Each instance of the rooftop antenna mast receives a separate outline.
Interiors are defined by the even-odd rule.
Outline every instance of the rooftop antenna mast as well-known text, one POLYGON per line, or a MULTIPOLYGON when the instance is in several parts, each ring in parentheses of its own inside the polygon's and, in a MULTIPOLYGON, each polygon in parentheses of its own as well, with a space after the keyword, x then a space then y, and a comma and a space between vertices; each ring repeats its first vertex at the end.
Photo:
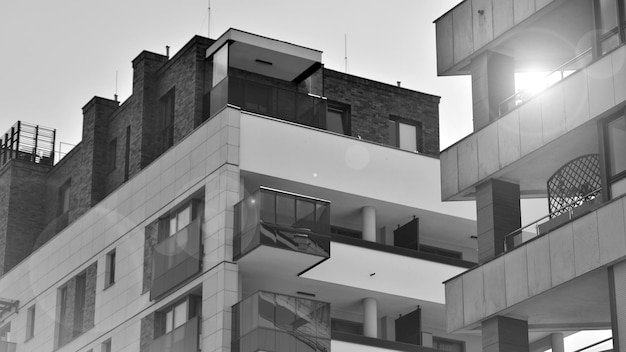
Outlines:
POLYGON ((115 88, 114 101, 118 102, 118 70, 116 70, 115 73, 115 88))
POLYGON ((210 34, 211 30, 210 28, 211 20, 211 0, 208 0, 208 20, 207 18, 208 25, 207 23, 208 29, 208 38, 210 38, 210 34))
POLYGON ((344 51, 345 55, 344 59, 345 69, 345 73, 348 73, 348 66, 347 43, 347 34, 344 34, 344 51))

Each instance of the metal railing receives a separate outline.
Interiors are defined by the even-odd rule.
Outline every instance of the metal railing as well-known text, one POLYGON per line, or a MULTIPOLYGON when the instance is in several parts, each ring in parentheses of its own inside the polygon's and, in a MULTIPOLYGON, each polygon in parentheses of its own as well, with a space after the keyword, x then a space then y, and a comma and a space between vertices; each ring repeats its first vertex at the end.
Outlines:
POLYGON ((0 136, 0 166, 2 166, 12 159, 17 159, 27 161, 34 163, 52 166, 54 161, 55 143, 56 130, 40 126, 17 121, 17 123, 6 132, 4 136, 0 136))
MULTIPOLYGON (((600 345, 608 341, 612 341, 613 338, 611 337, 605 339, 592 344, 577 350, 573 351, 574 352, 579 352, 588 351, 592 348, 600 345)), ((607 346, 603 346, 603 348, 609 347, 607 346)), ((597 350, 600 351, 607 351, 605 350, 597 350)), ((611 343, 611 347, 612 349, 612 345, 611 343)))
MULTIPOLYGON (((541 90, 542 91, 559 82, 576 71, 589 65, 592 61, 592 50, 589 48, 575 57, 566 62, 542 78, 541 80, 544 84, 541 90)), ((525 89, 516 93, 509 97, 499 104, 499 116, 506 114, 534 97, 537 93, 529 89, 525 89)))
MULTIPOLYGON (((579 216, 575 210, 579 207, 596 199, 602 189, 599 188, 579 197, 573 201, 538 219, 508 234, 504 237, 505 253, 528 241, 533 238, 538 237, 542 235, 540 225, 544 224, 553 219, 558 219, 559 217, 554 215, 560 214, 562 215, 567 214, 566 218, 563 223, 571 221, 579 216), (532 237, 523 239, 524 234, 532 237), (524 232, 524 231, 532 228, 534 228, 534 234, 532 230, 524 232), (523 236, 520 239, 516 238, 518 236, 523 236)), ((546 233, 550 231, 547 229, 546 233)))

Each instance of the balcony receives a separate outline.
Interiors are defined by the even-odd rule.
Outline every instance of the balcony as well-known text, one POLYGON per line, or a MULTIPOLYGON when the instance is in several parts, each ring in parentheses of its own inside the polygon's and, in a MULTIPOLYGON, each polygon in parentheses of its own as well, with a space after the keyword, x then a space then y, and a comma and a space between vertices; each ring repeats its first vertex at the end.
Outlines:
POLYGON ((463 200, 472 199, 475 185, 488 178, 503 178, 519 183, 522 194, 531 197, 544 197, 546 188, 545 182, 558 167, 575 158, 586 154, 599 153, 597 127, 593 122, 606 116, 626 100, 626 68, 623 63, 626 52, 626 46, 622 46, 593 62, 588 66, 573 73, 563 80, 550 87, 537 96, 478 131, 468 136, 441 153, 442 198, 449 200, 463 200))
POLYGON ((233 248, 233 258, 246 268, 249 264, 255 269, 260 265, 275 266, 275 270, 294 270, 298 273, 314 265, 330 256, 330 237, 324 234, 329 232, 330 206, 329 202, 314 198, 261 187, 259 190, 235 205, 235 218, 233 248))
POLYGON ((152 300, 161 296, 201 271, 202 261, 202 217, 198 217, 187 226, 163 241, 156 246, 153 254, 152 273, 153 277, 150 293, 150 299, 152 300))
POLYGON ((198 317, 194 317, 182 325, 168 333, 161 336, 154 340, 150 345, 149 352, 195 352, 199 351, 199 328, 200 320, 198 317))
POLYGON ((626 198, 622 196, 597 206, 592 206, 579 215, 544 234, 521 243, 498 257, 445 282, 448 331, 468 331, 480 326, 481 321, 495 314, 509 315, 513 317, 528 317, 529 330, 544 331, 548 329, 567 330, 573 327, 577 330, 594 329, 610 329, 609 291, 606 266, 626 258, 625 222, 626 214, 626 198))
POLYGON ((292 90, 285 89, 262 83, 233 76, 227 76, 209 92, 210 106, 210 115, 212 116, 229 104, 237 106, 245 111, 289 121, 313 127, 324 129, 327 105, 326 100, 317 96, 296 91, 296 87, 292 90))
POLYGON ((233 306, 232 314, 233 334, 233 339, 231 347, 233 352, 273 351, 280 352, 330 352, 330 307, 329 303, 267 292, 258 292, 233 306))

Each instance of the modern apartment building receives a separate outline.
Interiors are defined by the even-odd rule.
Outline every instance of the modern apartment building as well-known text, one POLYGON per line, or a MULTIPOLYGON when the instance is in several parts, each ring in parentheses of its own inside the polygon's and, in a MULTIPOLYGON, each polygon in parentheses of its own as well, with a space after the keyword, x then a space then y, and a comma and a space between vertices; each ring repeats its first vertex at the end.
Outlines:
POLYGON ((471 75, 474 131, 441 153, 442 195, 443 200, 475 200, 477 212, 478 260, 480 265, 446 282, 447 327, 449 332, 472 332, 482 335, 483 351, 563 351, 563 336, 582 330, 612 329, 612 339, 591 351, 626 351, 626 243, 624 195, 626 191, 626 125, 624 111, 626 99, 626 7, 622 0, 526 0, 504 1, 465 0, 436 20, 438 64, 438 75, 471 75), (520 198, 545 198, 548 204, 542 218, 530 224, 521 224, 520 198), (540 90, 516 90, 516 79, 531 71, 546 73, 540 90))
POLYGON ((232 29, 215 40, 196 36, 172 57, 144 51, 133 60, 133 93, 124 103, 97 97, 85 104, 82 142, 60 161, 54 162, 54 130, 19 122, 2 139, 0 153, 0 351, 156 352, 161 351, 478 351, 481 338, 446 334, 443 281, 476 264, 474 206, 441 203, 439 181, 438 97, 323 68, 319 51, 232 29))

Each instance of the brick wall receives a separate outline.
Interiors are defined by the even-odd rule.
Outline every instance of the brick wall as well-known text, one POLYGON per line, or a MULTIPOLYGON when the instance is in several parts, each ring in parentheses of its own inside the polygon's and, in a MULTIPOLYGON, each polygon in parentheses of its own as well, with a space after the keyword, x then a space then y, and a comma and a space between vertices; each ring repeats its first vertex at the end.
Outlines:
POLYGON ((394 116, 421 123, 423 130, 423 154, 439 157, 439 141, 438 106, 440 97, 413 91, 406 89, 327 69, 324 69, 324 92, 329 101, 336 101, 350 106, 351 114, 352 136, 360 136, 365 140, 371 141, 383 144, 389 144, 388 126, 390 117, 394 116))
POLYGON ((206 50, 213 41, 207 38, 195 36, 166 64, 156 72, 157 80, 157 85, 156 98, 159 99, 169 92, 170 90, 175 89, 175 113, 174 136, 174 143, 180 140, 190 133, 195 127, 199 126, 203 119, 202 104, 204 85, 204 75, 205 71, 204 58, 206 50))
POLYGON ((60 296, 59 301, 60 305, 57 306, 59 319, 55 337, 55 346, 62 346, 95 326, 95 305, 96 291, 97 269, 97 263, 96 261, 80 274, 73 277, 58 290, 59 296, 64 287, 66 291, 65 301, 60 296), (85 288, 83 297, 77 297, 81 293, 77 288, 78 277, 85 274, 85 288), (74 326, 79 316, 82 316, 82 325, 74 326), (84 303, 82 307, 78 306, 77 303, 81 298, 84 303))
POLYGON ((40 200, 45 193, 45 185, 46 173, 51 167, 17 160, 12 160, 7 171, 11 173, 10 196, 7 218, 0 215, 0 219, 7 221, 6 232, 0 232, 0 237, 4 237, 6 245, 6 251, 2 252, 3 261, 0 265, 0 274, 4 274, 30 254, 37 237, 44 227, 45 211, 45 203, 40 200))

